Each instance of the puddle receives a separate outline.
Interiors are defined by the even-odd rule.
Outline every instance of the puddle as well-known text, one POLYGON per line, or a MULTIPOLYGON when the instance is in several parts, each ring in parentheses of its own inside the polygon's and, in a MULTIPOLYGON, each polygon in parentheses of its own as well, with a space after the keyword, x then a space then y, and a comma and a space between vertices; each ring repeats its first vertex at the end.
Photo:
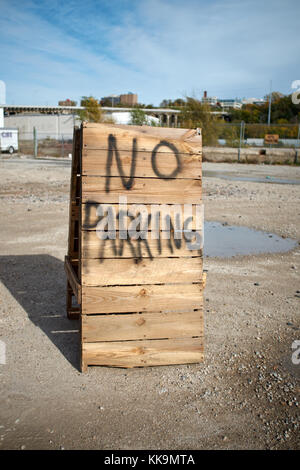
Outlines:
POLYGON ((300 180, 288 179, 279 178, 270 176, 262 177, 246 177, 228 173, 226 174, 216 171, 205 171, 204 169, 203 174, 204 177, 213 177, 227 180, 232 181, 244 181, 251 182, 268 183, 285 184, 298 185, 300 184, 300 180))
POLYGON ((283 238, 277 235, 267 232, 259 231, 245 227, 224 225, 219 222, 205 222, 204 237, 204 256, 209 257, 219 257, 223 258, 241 255, 286 252, 291 250, 297 246, 298 241, 288 238, 283 238))

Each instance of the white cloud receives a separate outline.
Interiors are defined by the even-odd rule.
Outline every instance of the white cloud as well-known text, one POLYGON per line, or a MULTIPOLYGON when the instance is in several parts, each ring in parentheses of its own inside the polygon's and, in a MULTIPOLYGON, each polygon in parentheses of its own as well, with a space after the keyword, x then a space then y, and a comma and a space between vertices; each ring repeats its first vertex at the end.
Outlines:
POLYGON ((92 94, 98 97, 111 93, 134 91, 139 93, 141 101, 158 104, 163 98, 176 97, 185 92, 208 90, 210 94, 226 97, 252 95, 261 96, 266 93, 271 77, 275 88, 288 93, 292 79, 296 79, 300 41, 298 31, 299 3, 295 1, 268 0, 263 3, 257 0, 238 2, 234 0, 208 2, 197 0, 180 1, 176 0, 107 1, 95 2, 87 0, 83 3, 74 1, 60 2, 53 0, 50 5, 32 0, 21 4, 12 0, 2 2, 0 20, 2 46, 0 53, 1 62, 6 65, 2 78, 7 82, 7 95, 17 102, 55 102, 63 97, 78 98, 84 94, 92 94))

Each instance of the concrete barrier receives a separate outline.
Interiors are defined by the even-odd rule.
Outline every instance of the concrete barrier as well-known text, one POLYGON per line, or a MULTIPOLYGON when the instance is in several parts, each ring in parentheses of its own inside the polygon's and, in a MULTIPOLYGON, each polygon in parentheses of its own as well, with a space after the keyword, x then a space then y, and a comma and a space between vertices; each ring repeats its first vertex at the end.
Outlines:
MULTIPOLYGON (((296 151, 295 149, 288 149, 268 148, 266 147, 262 148, 250 147, 241 149, 240 154, 240 163, 254 163, 277 164, 291 164, 295 163, 296 151)), ((203 147, 203 161, 218 162, 238 162, 238 148, 220 147, 203 147)), ((298 150, 298 163, 300 160, 300 150, 298 150)))

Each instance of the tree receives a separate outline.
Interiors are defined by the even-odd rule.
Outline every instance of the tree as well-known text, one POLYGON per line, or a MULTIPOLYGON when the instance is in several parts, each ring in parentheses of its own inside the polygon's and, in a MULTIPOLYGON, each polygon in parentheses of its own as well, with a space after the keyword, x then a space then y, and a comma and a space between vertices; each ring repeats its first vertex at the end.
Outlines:
POLYGON ((134 108, 130 113, 131 115, 131 122, 129 122, 133 125, 138 125, 142 126, 143 124, 147 124, 147 120, 146 113, 141 109, 134 108))
POLYGON ((210 111, 210 107, 206 104, 201 102, 195 98, 187 97, 186 100, 185 105, 182 109, 180 116, 181 127, 191 128, 202 127, 203 143, 205 145, 218 145, 218 126, 217 121, 214 115, 210 111))
POLYGON ((180 98, 178 98, 172 101, 171 99, 165 99, 160 103, 160 107, 163 108, 179 108, 185 105, 185 103, 184 99, 180 98))
POLYGON ((91 96, 87 97, 88 96, 83 96, 81 100, 81 105, 85 108, 79 112, 79 116, 82 121, 94 122, 97 123, 101 122, 103 117, 101 107, 98 101, 98 100, 91 96))
POLYGON ((165 99, 160 103, 160 107, 163 108, 168 108, 170 106, 171 100, 165 99))
MULTIPOLYGON (((279 92, 272 92, 271 123, 278 124, 282 123, 282 118, 291 124, 297 124, 299 120, 300 104, 297 105, 292 102, 291 95, 283 95, 279 92)), ((229 111, 231 120, 233 122, 239 122, 242 120, 247 123, 256 123, 265 124, 268 120, 269 97, 267 94, 265 103, 259 104, 247 104, 242 106, 242 109, 232 109, 229 111)))
POLYGON ((239 134, 240 128, 235 125, 231 125, 227 124, 225 128, 224 126, 223 136, 226 141, 226 145, 231 147, 235 147, 238 146, 239 142, 239 134))

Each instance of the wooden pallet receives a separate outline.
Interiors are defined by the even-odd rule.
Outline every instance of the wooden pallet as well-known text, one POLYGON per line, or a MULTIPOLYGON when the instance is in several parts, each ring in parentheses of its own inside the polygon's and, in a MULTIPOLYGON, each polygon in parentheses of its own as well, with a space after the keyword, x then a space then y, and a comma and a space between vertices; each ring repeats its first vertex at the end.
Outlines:
POLYGON ((81 292, 79 269, 80 269, 79 258, 80 218, 80 196, 81 174, 80 170, 81 150, 81 129, 75 128, 73 138, 73 150, 71 174, 70 191, 69 218, 68 252, 68 253, 65 259, 65 269, 67 276, 67 286, 66 307, 68 319, 76 319, 80 318, 81 308, 80 309, 81 299, 81 292), (75 302, 77 305, 73 306, 75 302))
POLYGON ((73 153, 70 198, 70 213, 68 254, 65 261, 65 268, 67 276, 67 313, 69 318, 80 318, 81 328, 81 370, 85 371, 89 365, 102 365, 120 367, 134 367, 199 362, 203 361, 203 290, 205 283, 202 268, 202 250, 189 250, 184 240, 180 243, 165 238, 166 228, 162 223, 158 229, 158 239, 152 239, 149 227, 147 231, 147 242, 130 239, 120 240, 119 218, 115 218, 116 240, 101 240, 99 223, 108 211, 118 211, 119 196, 126 196, 129 214, 128 221, 134 220, 135 204, 144 204, 148 215, 155 204, 163 220, 167 220, 169 205, 175 203, 180 210, 187 203, 192 204, 192 216, 189 227, 200 233, 203 228, 195 216, 201 201, 201 160, 202 150, 200 130, 172 129, 84 123, 81 128, 74 131, 73 153))

